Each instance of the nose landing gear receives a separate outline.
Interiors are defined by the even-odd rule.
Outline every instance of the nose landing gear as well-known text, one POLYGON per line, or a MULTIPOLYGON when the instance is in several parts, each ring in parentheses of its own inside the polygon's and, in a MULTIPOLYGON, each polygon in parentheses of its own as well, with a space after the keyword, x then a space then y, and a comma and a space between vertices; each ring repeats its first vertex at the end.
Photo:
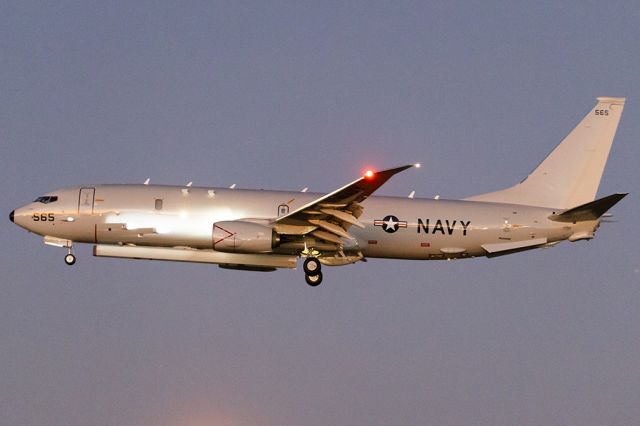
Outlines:
POLYGON ((68 253, 65 255, 64 260, 66 264, 70 266, 76 263, 76 258, 74 254, 72 252, 72 246, 68 246, 68 253))

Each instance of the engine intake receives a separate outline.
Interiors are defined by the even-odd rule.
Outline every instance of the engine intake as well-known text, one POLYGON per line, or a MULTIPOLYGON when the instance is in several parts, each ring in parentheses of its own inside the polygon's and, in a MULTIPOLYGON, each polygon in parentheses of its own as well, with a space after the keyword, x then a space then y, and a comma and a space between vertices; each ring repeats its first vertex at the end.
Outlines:
POLYGON ((215 251, 234 253, 265 253, 272 252, 274 248, 278 246, 280 242, 279 236, 272 227, 251 222, 243 221, 223 221, 214 223, 213 228, 213 247, 215 251))

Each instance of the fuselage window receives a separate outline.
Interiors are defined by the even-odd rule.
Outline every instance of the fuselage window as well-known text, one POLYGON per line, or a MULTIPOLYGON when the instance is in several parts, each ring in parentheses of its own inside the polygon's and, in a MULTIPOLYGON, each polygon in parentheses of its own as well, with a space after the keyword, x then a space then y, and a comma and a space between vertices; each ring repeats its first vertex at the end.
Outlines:
POLYGON ((163 206, 163 200, 161 199, 155 199, 155 209, 158 210, 162 210, 163 206))
POLYGON ((38 202, 46 204, 55 202, 58 200, 58 196, 40 196, 42 197, 38 197, 34 202, 38 202))

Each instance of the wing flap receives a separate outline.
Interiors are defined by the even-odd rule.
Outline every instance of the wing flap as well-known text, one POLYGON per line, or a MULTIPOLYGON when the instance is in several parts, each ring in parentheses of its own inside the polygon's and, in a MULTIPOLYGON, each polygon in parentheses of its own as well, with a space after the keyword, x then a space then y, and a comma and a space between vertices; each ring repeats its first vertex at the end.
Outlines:
POLYGON ((345 229, 338 225, 324 220, 312 219, 307 220, 312 224, 341 237, 349 239, 354 239, 345 229))
POLYGON ((355 217, 351 214, 347 212, 339 210, 331 209, 321 209, 320 212, 334 217, 338 219, 358 227, 363 229, 365 226, 355 217))

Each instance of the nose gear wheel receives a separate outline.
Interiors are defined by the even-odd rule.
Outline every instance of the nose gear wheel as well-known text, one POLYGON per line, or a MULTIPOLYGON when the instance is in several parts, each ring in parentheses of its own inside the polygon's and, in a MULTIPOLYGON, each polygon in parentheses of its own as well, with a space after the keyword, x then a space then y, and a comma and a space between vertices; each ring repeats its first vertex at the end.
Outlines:
POLYGON ((67 249, 68 253, 65 255, 64 260, 66 264, 70 266, 76 263, 76 258, 74 254, 72 252, 72 245, 70 242, 69 245, 68 244, 67 249))

